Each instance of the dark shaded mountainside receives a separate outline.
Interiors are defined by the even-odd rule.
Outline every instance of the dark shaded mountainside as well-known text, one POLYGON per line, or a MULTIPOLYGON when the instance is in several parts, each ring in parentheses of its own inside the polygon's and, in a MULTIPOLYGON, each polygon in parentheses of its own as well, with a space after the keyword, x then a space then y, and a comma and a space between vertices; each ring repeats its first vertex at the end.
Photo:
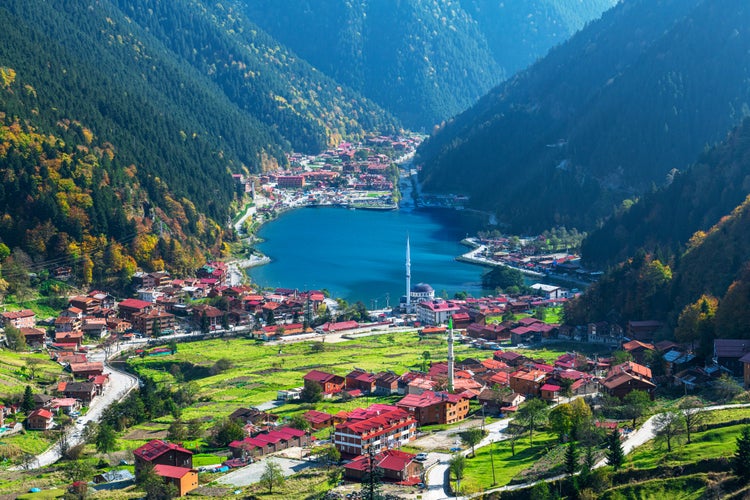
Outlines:
POLYGON ((750 119, 746 119, 724 142, 701 156, 701 160, 684 172, 677 174, 671 184, 648 195, 618 215, 589 237, 584 246, 585 255, 594 254, 601 261, 618 259, 623 255, 618 245, 631 255, 622 264, 612 267, 600 281, 589 288, 584 295, 566 306, 566 323, 577 324, 599 321, 624 322, 628 320, 658 319, 667 321, 668 330, 674 329, 678 340, 700 340, 705 353, 709 352, 713 337, 750 339, 750 119))
POLYGON ((344 138, 357 139, 367 131, 397 131, 397 121, 365 98, 338 85, 282 47, 262 31, 222 4, 196 1, 165 2, 144 0, 136 2, 61 0, 38 3, 10 0, 0 4, 0 67, 4 76, 0 90, 1 123, 0 168, 4 183, 0 192, 0 239, 6 246, 23 250, 38 268, 90 259, 95 275, 117 274, 123 266, 108 266, 99 252, 114 246, 130 260, 127 268, 160 269, 166 261, 175 272, 192 267, 203 250, 221 251, 224 223, 240 201, 230 173, 256 172, 286 162, 284 152, 291 149, 315 152, 344 138))
POLYGON ((429 128, 470 106, 494 85, 524 68, 615 4, 615 0, 583 0, 574 2, 555 0, 406 0, 391 1, 371 0, 354 1, 350 0, 254 0, 244 2, 243 11, 266 31, 325 73, 367 96, 397 116, 410 128, 429 128))
POLYGON ((750 111, 749 63, 750 35, 750 6, 740 0, 707 1, 697 0, 634 0, 620 3, 527 70, 499 86, 432 136, 418 152, 417 162, 423 166, 421 177, 425 190, 470 194, 473 207, 497 211, 499 220, 519 231, 544 229, 556 224, 590 230, 624 201, 663 183, 672 168, 684 168, 709 144, 717 142, 750 111))

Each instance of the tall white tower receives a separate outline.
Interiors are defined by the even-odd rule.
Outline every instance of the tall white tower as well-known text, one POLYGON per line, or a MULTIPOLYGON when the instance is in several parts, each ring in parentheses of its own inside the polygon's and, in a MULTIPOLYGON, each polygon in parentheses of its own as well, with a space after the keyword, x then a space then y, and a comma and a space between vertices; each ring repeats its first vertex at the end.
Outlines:
POLYGON ((406 313, 410 312, 411 308, 411 280, 410 247, 410 242, 409 237, 407 234, 406 251, 406 313))
POLYGON ((448 342, 448 392, 452 393, 454 389, 454 347, 453 326, 452 319, 453 318, 449 319, 448 342))

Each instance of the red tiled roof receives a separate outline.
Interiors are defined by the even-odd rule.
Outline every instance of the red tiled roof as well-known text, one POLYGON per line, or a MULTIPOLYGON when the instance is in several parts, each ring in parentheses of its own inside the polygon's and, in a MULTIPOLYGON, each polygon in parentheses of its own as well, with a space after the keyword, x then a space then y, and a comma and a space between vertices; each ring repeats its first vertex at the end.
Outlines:
POLYGON ((124 300, 119 303, 119 307, 123 307, 135 309, 142 309, 153 306, 152 302, 148 302, 136 299, 129 298, 124 300))
POLYGON ((321 424, 327 422, 334 417, 330 414, 315 410, 310 410, 303 414, 303 418, 312 424, 321 424))
POLYGON ((324 383, 337 376, 336 375, 324 372, 317 370, 312 370, 306 374, 302 379, 320 383, 324 383))
POLYGON ((188 473, 195 470, 190 468, 173 466, 169 465, 158 464, 154 466, 154 472, 161 477, 165 477, 175 479, 180 479, 188 473))
POLYGON ((2 317, 8 320, 18 319, 23 318, 34 316, 36 314, 32 310, 28 309, 24 309, 26 310, 2 312, 2 317))
POLYGON ((42 408, 34 410, 30 415, 29 413, 28 418, 36 417, 37 416, 46 419, 50 419, 54 416, 53 415, 50 411, 42 408))
POLYGON ((423 408, 440 404, 444 402, 457 403, 464 399, 463 396, 455 394, 451 394, 444 392, 425 391, 421 394, 409 394, 396 403, 399 407, 415 407, 423 408))
POLYGON ((560 386, 555 385, 551 384, 544 384, 540 389, 541 391, 545 391, 556 392, 560 390, 560 386))
POLYGON ((176 444, 161 440, 152 440, 133 451, 134 455, 150 462, 167 452, 173 450, 192 455, 192 452, 176 444))

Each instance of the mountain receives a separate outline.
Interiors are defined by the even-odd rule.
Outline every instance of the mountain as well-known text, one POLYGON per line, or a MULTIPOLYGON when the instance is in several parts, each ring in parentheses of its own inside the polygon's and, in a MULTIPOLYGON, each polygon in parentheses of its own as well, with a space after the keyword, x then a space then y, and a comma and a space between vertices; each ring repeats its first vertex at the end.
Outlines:
POLYGON ((148 240, 146 247, 127 245, 122 250, 145 269, 157 269, 166 262, 182 269, 182 257, 168 261, 170 240, 185 246, 193 257, 206 250, 222 251, 222 226, 241 201, 230 173, 257 172, 286 162, 285 151, 318 151, 345 138, 358 139, 367 131, 395 131, 399 123, 372 102, 332 81, 237 14, 218 3, 191 1, 176 2, 144 1, 134 2, 62 0, 33 4, 20 0, 9 0, 0 4, 0 65, 4 78, 0 93, 1 124, 11 131, 1 136, 0 169, 7 183, 0 199, 0 239, 8 246, 21 248, 34 261, 50 261, 61 248, 76 244, 61 255, 80 255, 88 238, 132 242, 137 234, 148 240), (79 161, 88 165, 82 171, 74 167, 79 161))
POLYGON ((421 147, 416 160, 422 167, 421 178, 426 191, 468 193, 474 207, 497 212, 499 220, 518 231, 543 229, 556 224, 590 230, 624 201, 663 183, 672 168, 683 169, 709 144, 716 143, 750 111, 749 65, 750 35, 750 7, 739 0, 716 2, 697 0, 634 0, 618 4, 527 70, 492 90, 471 108, 440 129, 421 147))
POLYGON ((750 119, 746 119, 721 144, 704 153, 699 161, 682 173, 677 173, 670 185, 654 191, 620 213, 599 230, 590 235, 583 246, 586 255, 593 253, 600 261, 611 262, 626 255, 621 264, 612 266, 602 279, 566 307, 566 321, 577 324, 603 320, 618 321, 649 319, 665 320, 682 340, 701 340, 707 354, 712 337, 747 338, 750 329, 750 237, 750 119), (688 320, 696 310, 710 316, 707 328, 687 328, 688 320))
POLYGON ((408 0, 387 1, 369 0, 305 0, 293 2, 273 0, 245 1, 241 10, 262 28, 326 74, 367 96, 400 118, 405 125, 414 129, 429 128, 470 106, 494 85, 528 65, 614 4, 616 0, 584 0, 573 2, 558 0, 408 0))

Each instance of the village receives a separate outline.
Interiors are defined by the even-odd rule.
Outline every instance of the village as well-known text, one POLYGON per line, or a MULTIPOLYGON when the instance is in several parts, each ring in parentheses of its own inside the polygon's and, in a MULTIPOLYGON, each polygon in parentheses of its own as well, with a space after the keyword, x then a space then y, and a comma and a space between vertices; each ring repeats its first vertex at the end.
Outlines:
MULTIPOLYGON (((325 488, 332 498, 355 495, 376 474, 393 498, 432 498, 494 486, 470 471, 462 489, 452 470, 455 458, 490 454, 496 443, 508 443, 513 457, 518 436, 538 430, 528 419, 529 409, 539 404, 550 415, 580 399, 593 434, 612 433, 631 450, 645 439, 635 430, 637 418, 648 413, 642 402, 691 395, 736 380, 750 388, 750 346, 743 340, 715 339, 712 359, 698 358, 693 346, 665 340, 661 321, 633 321, 572 326, 562 324, 564 304, 602 274, 581 268, 579 257, 570 251, 580 236, 562 229, 532 237, 506 236, 495 231, 463 240, 472 249, 458 259, 488 267, 507 266, 534 278, 556 278, 556 284, 535 283, 516 292, 438 297, 429 283, 412 284, 407 240, 405 293, 394 308, 370 309, 330 297, 325 290, 263 289, 246 284, 237 266, 265 263, 262 257, 239 263, 209 260, 190 277, 173 278, 167 271, 134 273, 131 297, 119 298, 99 289, 71 296, 58 316, 40 318, 30 309, 2 312, 5 346, 47 355, 60 369, 45 391, 28 391, 0 407, 0 443, 29 432, 45 434, 51 447, 37 458, 26 456, 20 465, 28 469, 53 463, 63 456, 59 442, 82 445, 86 427, 97 424, 105 408, 126 400, 145 379, 168 385, 182 380, 181 367, 214 376, 241 369, 225 358, 211 359, 212 366, 194 366, 195 353, 241 342, 245 352, 264 352, 264 365, 273 355, 311 357, 313 362, 286 368, 286 375, 238 398, 243 404, 224 406, 194 425, 205 437, 189 445, 168 431, 148 440, 142 429, 131 431, 120 464, 70 487, 93 490, 126 490, 153 473, 178 496, 256 487, 270 469, 290 478, 338 465, 341 476, 325 488), (368 356, 317 364, 325 355, 351 344, 367 344, 368 356), (238 431, 230 440, 213 443, 210 454, 202 453, 215 427, 230 421, 238 431), (411 356, 412 361, 394 364, 385 361, 392 356, 411 356)), ((252 234, 258 225, 291 208, 328 205, 360 209, 392 210, 399 206, 399 170, 392 168, 391 156, 407 162, 422 139, 418 137, 370 137, 363 146, 345 143, 318 156, 289 155, 291 169, 251 178, 236 174, 233 179, 254 200, 233 225, 240 235, 252 234)), ((461 206, 466 200, 455 197, 416 200, 420 206, 461 206)), ((510 477, 524 477, 524 467, 502 460, 498 463, 510 477)), ((530 447, 539 459, 564 436, 530 447)), ((69 279, 70 269, 53 269, 56 279, 69 279)), ((548 465, 547 476, 560 472, 560 463, 548 465)), ((270 372, 280 372, 279 365, 272 361, 270 372)))
MULTIPOLYGON (((11 331, 20 333, 27 349, 45 352, 61 366, 58 382, 49 393, 33 393, 19 401, 6 401, 0 412, 1 439, 22 431, 45 432, 81 419, 90 405, 106 391, 114 369, 106 362, 90 359, 91 350, 163 362, 186 346, 218 339, 243 338, 280 347, 305 342, 321 345, 372 336, 416 335, 419 341, 437 339, 445 348, 426 350, 420 366, 401 372, 389 370, 375 371, 353 366, 344 372, 312 369, 300 374, 297 384, 276 391, 276 400, 266 405, 235 408, 227 417, 241 425, 245 436, 226 444, 225 460, 215 466, 194 467, 191 451, 177 443, 156 438, 133 450, 134 476, 115 475, 124 487, 133 483, 146 463, 153 465, 153 471, 184 494, 201 486, 200 474, 211 474, 211 481, 232 487, 248 486, 248 468, 257 470, 267 457, 281 455, 318 463, 321 453, 343 463, 343 484, 357 484, 374 468, 404 495, 446 486, 435 471, 445 470, 452 453, 469 453, 457 430, 438 439, 429 428, 451 429, 465 422, 497 422, 495 440, 510 439, 514 416, 533 400, 553 407, 580 397, 594 408, 603 396, 624 401, 635 390, 652 399, 659 389, 692 395, 728 377, 742 380, 746 390, 750 385, 750 346, 743 340, 715 339, 712 363, 698 359, 690 346, 655 338, 664 325, 657 321, 630 321, 624 325, 601 323, 571 327, 559 323, 559 311, 569 295, 556 287, 534 289, 534 295, 508 295, 439 299, 428 284, 411 285, 407 267, 407 286, 410 292, 394 310, 370 311, 354 320, 340 317, 342 305, 319 291, 286 289, 262 290, 246 285, 232 285, 229 265, 210 261, 196 271, 194 278, 173 279, 167 272, 135 274, 136 297, 120 300, 97 289, 68 299, 68 306, 55 318, 38 318, 31 309, 1 313, 8 343, 11 331), (315 408, 298 412, 298 418, 280 417, 274 409, 316 401, 345 402, 346 409, 326 412, 315 408), (568 349, 553 358, 534 355, 534 348, 561 344, 568 349), (455 358, 454 348, 464 349, 462 359, 455 358)), ((624 438, 629 425, 604 410, 593 423, 596 428, 618 430, 624 438)))

